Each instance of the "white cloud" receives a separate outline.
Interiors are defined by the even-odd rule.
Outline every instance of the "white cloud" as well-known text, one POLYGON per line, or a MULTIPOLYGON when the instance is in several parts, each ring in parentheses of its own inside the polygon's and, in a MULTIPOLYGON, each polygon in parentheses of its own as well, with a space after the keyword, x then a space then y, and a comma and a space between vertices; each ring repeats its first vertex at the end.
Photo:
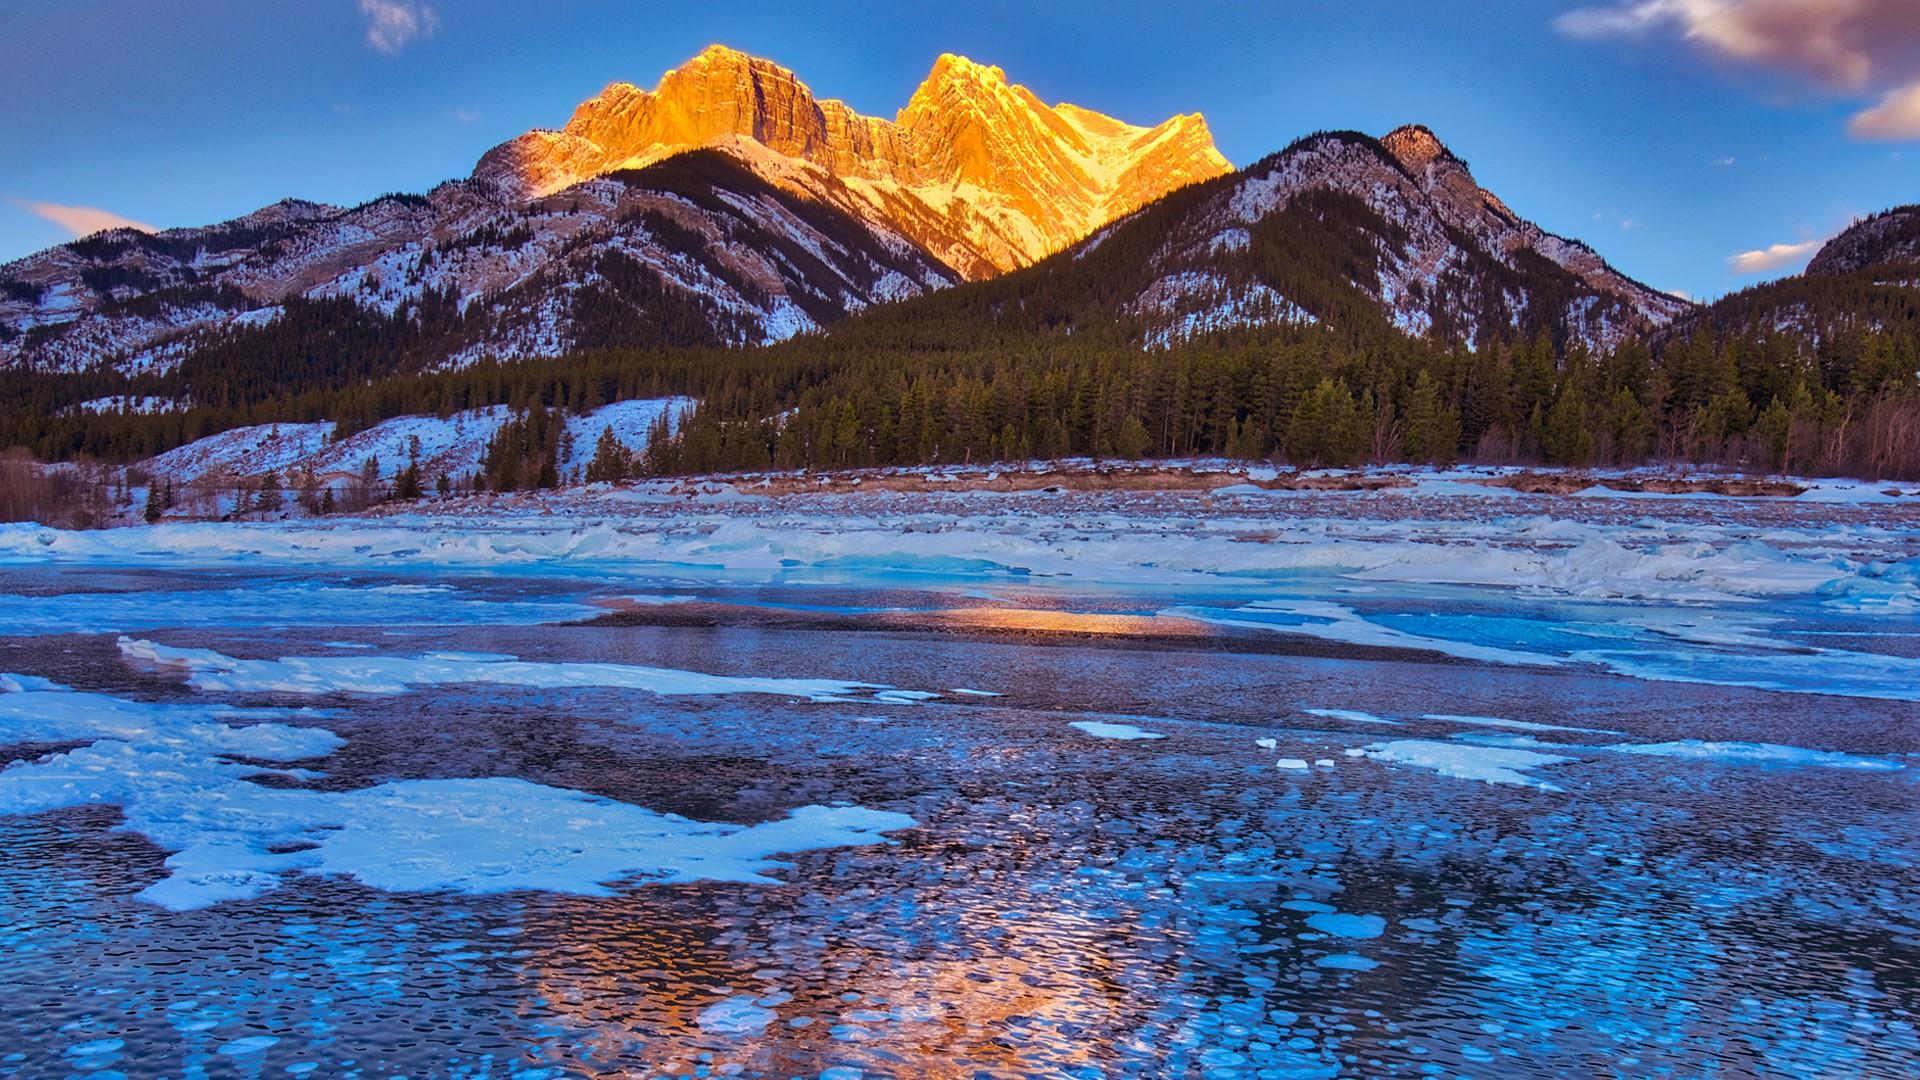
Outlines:
POLYGON ((432 5, 411 0, 359 0, 359 9, 368 22, 364 39, 370 48, 387 55, 396 54, 417 39, 430 36, 438 29, 439 19, 437 11, 432 5))
POLYGON ((1920 82, 1913 85, 1887 93, 1879 104, 1856 114, 1850 121, 1848 130, 1855 138, 1884 141, 1920 140, 1920 82))
POLYGON ((155 227, 100 208, 67 205, 14 198, 9 198, 10 202, 22 209, 57 225, 78 237, 109 229, 129 228, 148 233, 156 232, 155 227))
POLYGON ((1821 238, 1794 244, 1776 243, 1766 248, 1738 253, 1728 258, 1728 265, 1736 273, 1746 275, 1758 274, 1802 263, 1810 259, 1825 242, 1821 238))
POLYGON ((463 124, 473 124, 482 119, 482 115, 479 111, 465 108, 455 108, 452 114, 457 121, 463 124))
POLYGON ((1733 167, 1736 163, 1736 158, 1730 155, 1715 158, 1712 163, 1715 167, 1726 168, 1733 167))
POLYGON ((1587 40, 1659 34, 1674 36, 1709 59, 1787 74, 1830 91, 1851 96, 1884 95, 1880 103, 1855 116, 1849 130, 1859 138, 1920 139, 1920 15, 1914 0, 1616 0, 1610 5, 1580 8, 1560 16, 1554 23, 1562 33, 1587 40))

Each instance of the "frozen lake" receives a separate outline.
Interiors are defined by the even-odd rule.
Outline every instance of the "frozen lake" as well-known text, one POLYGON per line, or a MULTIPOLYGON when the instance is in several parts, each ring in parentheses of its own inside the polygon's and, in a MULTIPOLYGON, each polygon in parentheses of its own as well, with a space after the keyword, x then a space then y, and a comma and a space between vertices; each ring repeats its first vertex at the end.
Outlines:
POLYGON ((527 503, 352 524, 176 527, 87 534, 0 530, 0 1006, 0 1076, 745 1076, 791 1077, 1910 1076, 1920 1069, 1920 510, 1872 505, 1784 509, 1725 500, 1528 500, 1432 492, 1414 497, 1137 496, 527 503))

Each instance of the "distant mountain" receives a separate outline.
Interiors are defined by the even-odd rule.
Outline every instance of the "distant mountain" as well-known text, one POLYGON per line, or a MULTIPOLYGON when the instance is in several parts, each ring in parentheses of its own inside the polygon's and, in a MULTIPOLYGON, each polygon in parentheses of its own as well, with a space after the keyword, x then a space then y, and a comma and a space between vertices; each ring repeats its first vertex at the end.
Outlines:
POLYGON ((1823 246, 1806 268, 1808 275, 1843 275, 1882 266, 1920 264, 1920 205, 1908 205, 1888 210, 1857 222, 1823 246))
MULTIPOLYGON (((1671 327, 1664 338, 1682 338, 1704 330, 1716 335, 1786 340, 1801 351, 1853 352, 1861 335, 1889 332, 1920 336, 1920 206, 1902 206, 1860 220, 1826 243, 1809 263, 1806 272, 1730 294, 1671 327)), ((1828 357, 1830 362, 1849 363, 1845 357, 1828 357)))
POLYGON ((1099 231, 1067 251, 1016 275, 876 315, 887 326, 965 309, 970 319, 1068 334, 1117 327, 1141 344, 1167 345, 1204 333, 1297 323, 1327 323, 1346 331, 1397 331, 1441 343, 1476 346, 1549 334, 1558 344, 1577 342, 1604 349, 1665 326, 1694 309, 1689 301, 1656 291, 1616 271, 1585 244, 1543 231, 1475 182, 1467 166, 1424 127, 1408 125, 1378 140, 1352 131, 1315 134, 1246 169, 1178 192, 1099 231))
POLYGON ((819 99, 791 70, 716 44, 664 76, 652 92, 621 81, 580 105, 563 130, 531 130, 483 156, 472 175, 519 196, 540 196, 615 170, 639 167, 693 147, 716 146, 738 152, 742 142, 773 152, 739 154, 772 181, 909 236, 962 275, 975 280, 1031 263, 1179 187, 1231 171, 1199 114, 1178 115, 1147 129, 1069 104, 1047 106, 1025 87, 1009 84, 1002 69, 943 54, 894 121, 860 115, 840 101, 819 99))
POLYGON ((351 352, 355 342, 393 354, 354 375, 457 364, 488 354, 503 358, 553 356, 582 346, 760 344, 818 328, 852 311, 952 284, 958 276, 908 239, 765 181, 736 157, 705 151, 606 175, 536 199, 506 198, 486 184, 455 181, 422 196, 394 195, 348 210, 290 200, 220 226, 146 234, 128 229, 101 233, 0 267, 0 365, 71 371, 105 363, 127 372, 164 371, 220 353, 351 352))
POLYGON ((347 343, 387 350, 384 360, 340 364, 342 377, 461 364, 481 355, 523 359, 600 346, 762 344, 819 328, 851 312, 1029 263, 1175 188, 1228 170, 1197 114, 1142 129, 1072 105, 1046 106, 995 68, 944 55, 895 122, 859 116, 838 102, 819 100, 787 69, 716 45, 667 75, 654 92, 617 82, 580 107, 564 132, 530 132, 485 154, 470 180, 445 183, 425 195, 390 195, 349 210, 291 199, 222 225, 149 234, 126 229, 100 233, 0 267, 0 368, 166 372, 210 355, 306 353, 317 359, 347 343))

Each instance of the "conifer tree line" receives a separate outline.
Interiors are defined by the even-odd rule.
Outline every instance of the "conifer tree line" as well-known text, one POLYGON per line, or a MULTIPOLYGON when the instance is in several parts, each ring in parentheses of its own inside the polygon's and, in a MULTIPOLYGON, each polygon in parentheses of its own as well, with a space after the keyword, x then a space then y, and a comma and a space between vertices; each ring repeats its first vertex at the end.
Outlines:
MULTIPOLYGON (((456 371, 405 374, 234 405, 163 413, 79 413, 33 405, 54 391, 36 375, 13 380, 0 419, 0 445, 19 445, 41 460, 133 461, 244 424, 334 420, 338 438, 400 415, 439 415, 501 404, 513 410, 476 476, 452 478, 452 488, 512 491, 578 481, 562 472, 564 419, 621 399, 683 394, 701 402, 676 438, 659 438, 640 461, 595 443, 594 479, 767 468, 830 468, 1084 456, 1116 458, 1211 456, 1329 466, 1398 461, 1626 465, 1663 461, 1899 479, 1920 478, 1920 358, 1912 332, 1853 330, 1826 335, 1816 346, 1789 335, 1695 333, 1654 346, 1632 341, 1607 354, 1556 345, 1549 334, 1469 352, 1395 334, 1345 335, 1311 324, 1218 335, 1156 350, 1094 334, 1010 334, 952 349, 893 337, 896 328, 879 321, 870 327, 755 349, 608 349, 516 363, 487 360, 456 371)), ((442 478, 412 475, 407 492, 444 490, 442 478)))
POLYGON ((1660 361, 1637 342, 1605 355, 1556 349, 1544 333, 1527 343, 1466 353, 1404 340, 1356 348, 1310 329, 1282 339, 1221 340, 1162 351, 1054 348, 1015 357, 992 351, 904 359, 887 355, 852 358, 769 405, 753 380, 720 382, 676 439, 656 444, 645 464, 654 473, 685 473, 758 468, 823 468, 1085 456, 1122 458, 1215 456, 1329 467, 1374 462, 1538 463, 1563 466, 1634 465, 1655 461, 1727 464, 1757 469, 1920 478, 1920 397, 1914 340, 1900 335, 1865 335, 1837 346, 1833 363, 1822 365, 1776 343, 1692 338, 1668 348, 1660 361))

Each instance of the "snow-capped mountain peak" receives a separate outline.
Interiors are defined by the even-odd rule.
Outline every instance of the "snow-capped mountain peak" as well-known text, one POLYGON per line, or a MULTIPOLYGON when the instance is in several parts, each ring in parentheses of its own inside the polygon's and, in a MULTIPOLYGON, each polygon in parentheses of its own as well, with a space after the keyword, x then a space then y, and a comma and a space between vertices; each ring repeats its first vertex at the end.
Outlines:
POLYGON ((1203 119, 1194 113, 1142 128, 1069 103, 1049 107, 1025 87, 1009 82, 1003 69, 944 53, 893 120, 860 115, 840 101, 818 98, 789 68, 721 46, 711 46, 664 76, 652 91, 617 82, 577 107, 564 129, 531 131, 487 152, 473 171, 475 178, 522 197, 544 195, 609 172, 640 167, 698 146, 729 150, 747 140, 825 173, 776 166, 765 178, 907 235, 968 277, 984 277, 1035 261, 1177 187, 1229 171, 1203 119))

